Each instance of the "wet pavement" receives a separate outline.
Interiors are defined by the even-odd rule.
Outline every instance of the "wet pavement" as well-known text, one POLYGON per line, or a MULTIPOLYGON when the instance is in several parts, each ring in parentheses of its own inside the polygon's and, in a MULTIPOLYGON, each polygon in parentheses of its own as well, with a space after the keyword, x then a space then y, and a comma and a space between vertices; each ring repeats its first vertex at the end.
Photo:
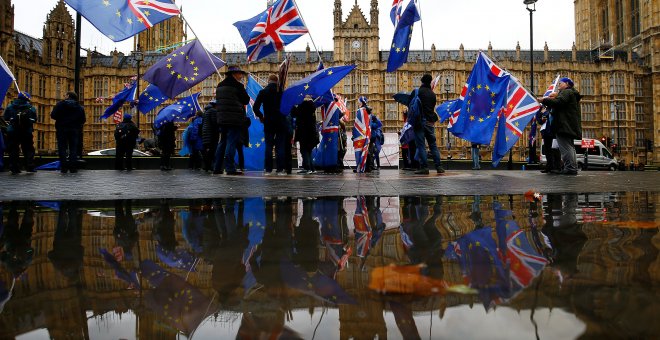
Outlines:
POLYGON ((530 190, 548 193, 578 192, 583 193, 595 192, 660 191, 660 173, 656 171, 650 172, 617 172, 595 171, 580 172, 578 176, 547 175, 534 171, 448 171, 442 175, 415 176, 410 172, 394 170, 382 170, 378 173, 359 176, 349 171, 338 175, 316 174, 312 175, 266 176, 259 172, 249 172, 242 176, 210 175, 206 173, 181 170, 166 172, 147 170, 124 172, 93 170, 64 175, 55 172, 41 172, 34 174, 23 174, 16 176, 1 173, 0 200, 76 199, 87 200, 175 198, 202 198, 223 196, 244 197, 267 196, 278 196, 303 197, 373 195, 389 196, 412 195, 477 195, 522 194, 530 190))
MULTIPOLYGON (((47 196, 38 201, 0 201, 0 338, 37 339, 183 339, 286 338, 317 339, 455 338, 484 339, 660 338, 660 285, 660 193, 649 188, 638 191, 611 190, 598 193, 529 192, 523 195, 422 195, 336 196, 279 195, 271 197, 182 199, 54 201, 47 196)), ((284 181, 256 176, 236 180, 209 176, 206 180, 261 187, 287 186, 281 183, 301 182, 304 189, 328 177, 284 181)), ((483 190, 495 190, 514 180, 514 175, 480 173, 475 176, 493 176, 483 190)), ((107 184, 129 175, 99 172, 107 184)), ((450 174, 437 179, 442 185, 465 174, 450 174)), ((198 174, 174 173, 166 177, 205 178, 198 174)), ((70 179, 51 174, 36 174, 59 182, 70 179)), ((578 180, 595 181, 591 176, 577 176, 578 180)), ((358 182, 387 180, 369 177, 358 182)), ((357 181, 345 178, 345 186, 357 181)), ((12 181, 30 181, 30 176, 12 181)), ((259 189, 245 186, 248 193, 259 189)), ((528 173, 518 173, 521 181, 528 173)), ((97 197, 106 196, 101 188, 97 197)), ((555 181, 574 181, 558 177, 555 181)))

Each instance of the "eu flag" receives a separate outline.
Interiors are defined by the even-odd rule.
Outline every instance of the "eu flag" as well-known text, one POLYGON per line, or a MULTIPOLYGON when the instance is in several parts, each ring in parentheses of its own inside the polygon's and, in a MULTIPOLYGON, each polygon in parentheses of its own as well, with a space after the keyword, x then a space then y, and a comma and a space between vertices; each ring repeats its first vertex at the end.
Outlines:
POLYGON ((403 65, 407 61, 414 23, 420 20, 421 18, 417 5, 416 0, 411 0, 401 15, 395 29, 392 43, 388 60, 387 72, 394 72, 403 65))
POLYGON ((164 108, 159 112, 154 121, 154 127, 157 129, 167 122, 185 122, 195 115, 196 112, 201 110, 201 108, 198 99, 201 94, 201 92, 179 100, 175 103, 164 108))
POLYGON ((435 110, 439 117, 439 122, 441 123, 450 118, 456 108, 457 105, 456 105, 459 100, 460 99, 453 99, 455 100, 450 100, 445 102, 438 106, 435 110))
POLYGON ((250 103, 247 107, 247 114, 251 121, 251 124, 248 130, 249 134, 249 143, 248 147, 244 149, 244 153, 245 169, 252 171, 260 171, 264 170, 265 140, 263 123, 255 116, 253 109, 253 105, 258 93, 264 88, 251 76, 249 75, 246 90, 250 98, 250 103))
POLYGON ((146 114, 165 102, 169 98, 163 94, 157 86, 150 84, 139 96, 138 108, 141 113, 146 114))
POLYGON ((507 95, 507 88, 510 77, 508 73, 500 76, 492 72, 484 54, 480 53, 479 57, 470 75, 467 83, 463 91, 464 97, 460 115, 450 131, 456 136, 470 142, 485 145, 490 145, 495 126, 499 116, 506 105, 507 95))
POLYGON ((180 94, 196 85, 225 65, 224 61, 207 51, 198 40, 196 40, 178 49, 166 56, 154 65, 145 73, 143 78, 160 89, 162 93, 170 98, 174 98, 180 94))
POLYGON ((280 112, 288 115, 293 107, 303 101, 305 96, 310 95, 315 98, 325 95, 328 91, 338 83, 356 67, 355 65, 349 65, 347 66, 337 66, 319 70, 312 74, 295 83, 285 90, 282 96, 280 112))
POLYGON ((11 85, 15 80, 15 78, 9 68, 0 56, 0 104, 3 100, 8 90, 11 85))
POLYGON ((117 42, 122 41, 135 35, 144 30, 151 28, 152 26, 180 13, 178 8, 171 0, 66 0, 64 1, 83 16, 102 33, 113 41, 117 42))
POLYGON ((112 101, 113 101, 112 105, 107 108, 104 113, 100 118, 101 120, 106 119, 113 115, 128 101, 132 101, 135 97, 136 87, 136 83, 132 83, 131 85, 126 86, 123 90, 113 97, 112 101))

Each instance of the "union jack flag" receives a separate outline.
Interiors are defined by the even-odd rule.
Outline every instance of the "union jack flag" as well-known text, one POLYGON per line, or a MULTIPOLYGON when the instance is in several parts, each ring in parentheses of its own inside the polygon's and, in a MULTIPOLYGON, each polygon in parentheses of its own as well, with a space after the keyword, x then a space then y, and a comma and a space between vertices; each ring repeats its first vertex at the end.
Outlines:
POLYGON ((364 173, 366 169, 366 164, 371 133, 370 121, 370 117, 367 109, 363 107, 356 112, 356 118, 354 122, 354 126, 352 136, 355 153, 356 165, 356 169, 358 173, 364 173))
POLYGON ((397 26, 399 20, 401 15, 402 9, 402 7, 404 0, 394 0, 392 6, 390 13, 390 15, 392 22, 394 26, 397 26))
POLYGON ((356 209, 353 219, 355 230, 355 238, 357 254, 359 257, 363 258, 367 256, 369 252, 371 244, 371 239, 373 235, 368 217, 368 213, 366 205, 366 199, 362 196, 358 196, 357 200, 356 209))
POLYGON ((547 97, 551 94, 556 91, 558 83, 561 77, 561 75, 557 75, 557 76, 553 83, 549 86, 547 90, 544 94, 543 97, 547 97))
POLYGON ((65 2, 87 19, 91 23, 102 33, 112 40, 116 42, 122 41, 171 17, 180 14, 179 8, 171 0, 112 0, 114 1, 65 0, 65 2))
POLYGON ((303 35, 309 32, 302 18, 294 0, 279 0, 264 12, 251 19, 237 22, 234 25, 238 28, 239 32, 246 43, 248 62, 256 61, 273 53, 284 49, 284 47, 303 35))
POLYGON ((500 159, 512 148, 522 135, 523 130, 533 119, 541 106, 536 100, 531 93, 527 91, 519 81, 511 75, 508 86, 507 105, 501 117, 500 117, 497 136, 493 152, 493 164, 498 164, 500 159))
POLYGON ((507 259, 509 267, 510 278, 521 287, 526 287, 530 285, 534 279, 549 262, 546 258, 538 254, 534 248, 529 242, 529 240, 522 230, 518 229, 507 237, 506 243, 507 249, 507 259))

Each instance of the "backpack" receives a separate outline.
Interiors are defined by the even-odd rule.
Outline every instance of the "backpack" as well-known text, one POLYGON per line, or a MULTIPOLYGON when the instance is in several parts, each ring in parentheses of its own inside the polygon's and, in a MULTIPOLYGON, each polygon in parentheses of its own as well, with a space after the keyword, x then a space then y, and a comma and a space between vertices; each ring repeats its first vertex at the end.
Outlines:
POLYGON ((31 113, 29 106, 28 108, 24 108, 18 111, 13 119, 11 119, 10 123, 15 130, 22 131, 28 130, 32 125, 33 121, 30 117, 31 113))
POLYGON ((407 120, 409 124, 415 128, 418 128, 422 126, 422 104, 421 100, 418 95, 418 90, 414 90, 414 95, 409 104, 409 107, 407 120))

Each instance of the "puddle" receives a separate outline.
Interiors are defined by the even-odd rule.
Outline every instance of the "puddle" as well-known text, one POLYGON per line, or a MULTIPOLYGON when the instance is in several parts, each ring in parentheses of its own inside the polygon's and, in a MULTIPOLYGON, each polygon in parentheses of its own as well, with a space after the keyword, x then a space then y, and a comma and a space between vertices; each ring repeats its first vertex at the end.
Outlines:
POLYGON ((427 338, 507 339, 600 337, 659 338, 660 332, 657 316, 660 312, 660 213, 656 207, 660 193, 567 194, 496 196, 273 198, 126 201, 0 202, 0 338, 36 339, 51 338, 126 339, 186 338, 300 338, 304 339, 427 338))

